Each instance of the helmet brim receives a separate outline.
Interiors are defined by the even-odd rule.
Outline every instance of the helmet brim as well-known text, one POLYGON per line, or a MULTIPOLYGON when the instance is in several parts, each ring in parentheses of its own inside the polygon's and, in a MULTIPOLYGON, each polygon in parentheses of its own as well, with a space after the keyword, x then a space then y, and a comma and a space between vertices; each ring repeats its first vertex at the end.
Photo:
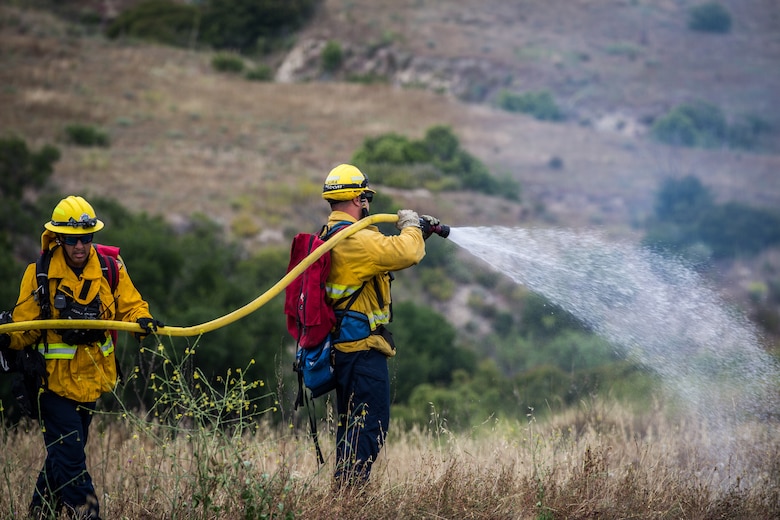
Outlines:
POLYGON ((56 225, 49 221, 44 224, 44 228, 55 233, 60 234, 80 235, 97 232, 104 228, 104 223, 98 219, 95 225, 90 227, 86 227, 67 225, 56 225))

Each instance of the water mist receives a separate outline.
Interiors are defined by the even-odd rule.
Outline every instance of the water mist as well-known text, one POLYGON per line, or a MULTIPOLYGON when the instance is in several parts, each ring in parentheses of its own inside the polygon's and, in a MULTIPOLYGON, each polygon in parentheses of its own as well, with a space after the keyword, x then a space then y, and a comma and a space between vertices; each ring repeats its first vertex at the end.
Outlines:
POLYGON ((610 243, 595 233, 549 229, 465 228, 451 228, 449 239, 517 283, 526 286, 575 316, 614 345, 624 355, 658 374, 672 398, 706 422, 713 443, 710 447, 721 457, 732 457, 740 444, 740 426, 748 422, 764 424, 771 435, 777 435, 777 420, 780 415, 780 370, 776 362, 760 345, 760 339, 751 323, 720 299, 718 294, 696 273, 679 262, 662 257, 635 245, 610 243))

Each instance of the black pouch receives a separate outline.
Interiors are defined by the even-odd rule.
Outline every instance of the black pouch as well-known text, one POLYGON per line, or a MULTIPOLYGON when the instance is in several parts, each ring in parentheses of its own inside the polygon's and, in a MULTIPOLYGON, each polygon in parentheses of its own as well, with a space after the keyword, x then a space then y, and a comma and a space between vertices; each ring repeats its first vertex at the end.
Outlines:
POLYGON ((32 418, 38 418, 38 399, 41 388, 45 389, 47 385, 47 374, 45 357, 34 347, 27 347, 19 352, 16 360, 17 372, 12 382, 12 392, 23 413, 32 418))
POLYGON ((383 325, 378 326, 372 333, 374 335, 379 335, 383 337, 394 351, 396 350, 396 345, 395 345, 391 331, 383 325))
MULTIPOLYGON (((99 319, 101 315, 101 304, 99 296, 87 305, 80 304, 59 291, 55 298, 54 307, 60 311, 59 319, 67 319, 90 320, 99 319)), ((106 330, 92 329, 65 329, 55 331, 61 335, 63 343, 74 346, 77 345, 99 343, 104 341, 106 336, 106 330)))

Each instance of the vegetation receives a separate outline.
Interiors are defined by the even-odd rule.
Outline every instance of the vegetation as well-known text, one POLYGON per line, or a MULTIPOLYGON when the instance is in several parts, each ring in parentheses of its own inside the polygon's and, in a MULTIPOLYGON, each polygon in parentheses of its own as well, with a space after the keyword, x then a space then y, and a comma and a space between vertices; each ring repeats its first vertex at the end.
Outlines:
POLYGON ((755 148, 760 138, 771 131, 770 126, 760 118, 753 116, 747 116, 734 124, 729 125, 721 109, 710 103, 700 101, 681 104, 654 122, 651 129, 651 135, 660 142, 671 145, 677 146, 711 148, 722 146, 748 149, 755 148))
POLYGON ((68 142, 79 146, 88 147, 110 147, 110 139, 106 131, 91 125, 78 123, 65 126, 65 132, 68 142))
POLYGON ((240 56, 233 53, 225 52, 221 52, 214 55, 211 62, 213 68, 218 71, 237 74, 243 72, 245 65, 243 60, 240 56))
POLYGON ((780 243, 780 215, 777 211, 753 208, 737 202, 716 204, 708 189, 694 175, 679 179, 670 178, 664 181, 657 195, 654 217, 647 222, 644 243, 655 249, 682 255, 697 264, 705 263, 711 258, 718 259, 751 256, 780 243))
POLYGON ((122 12, 106 30, 107 37, 114 38, 124 36, 145 39, 165 44, 185 47, 201 44, 217 49, 231 49, 246 53, 263 51, 264 42, 268 39, 281 38, 303 25, 312 15, 316 4, 315 0, 292 0, 288 1, 272 0, 208 0, 204 2, 182 4, 171 0, 146 0, 122 12))
POLYGON ((520 196, 520 187, 512 179, 498 179, 491 175, 483 163, 461 148, 458 139, 449 127, 440 125, 429 128, 423 140, 413 140, 395 133, 391 133, 365 139, 362 146, 352 155, 352 162, 364 171, 374 183, 401 188, 418 188, 422 186, 434 191, 464 189, 500 196, 512 200, 518 200, 520 196))
POLYGON ((191 45, 198 32, 202 17, 201 9, 193 4, 176 2, 172 0, 146 0, 122 12, 106 29, 106 34, 109 38, 128 37, 142 39, 164 44, 183 47, 191 45))
POLYGON ((270 66, 263 64, 259 64, 252 68, 247 70, 245 76, 248 80, 255 81, 269 81, 273 80, 273 72, 270 66))
POLYGON ((499 95, 497 103, 499 107, 507 111, 524 113, 530 115, 539 120, 548 121, 560 121, 564 119, 564 115, 556 103, 550 91, 529 92, 518 94, 506 90, 502 90, 499 95))
POLYGON ((341 67, 343 60, 343 54, 341 46, 337 41, 329 40, 326 44, 322 51, 321 56, 322 67, 325 72, 330 73, 337 71, 341 67))
MULTIPOLYGON (((59 148, 46 144, 36 151, 30 149, 24 139, 11 135, 0 139, 0 272, 5 280, 12 280, 21 276, 22 264, 17 261, 17 255, 34 252, 39 248, 37 237, 31 236, 38 227, 41 216, 47 214, 35 204, 22 195, 28 190, 40 190, 45 186, 53 172, 54 165, 60 158, 59 148), (27 243, 19 238, 29 232, 31 241, 27 243)), ((4 302, 3 309, 9 309, 18 296, 18 285, 13 283, 2 283, 0 287, 0 301, 4 302)))
POLYGON ((688 20, 688 28, 695 31, 715 33, 729 33, 732 21, 731 16, 727 9, 721 4, 717 2, 707 2, 690 8, 688 20))
MULTIPOLYGON (((320 468, 303 428, 278 428, 257 420, 224 433, 211 423, 230 402, 240 404, 239 397, 219 402, 211 413, 203 401, 192 401, 175 428, 145 416, 120 413, 95 417, 88 447, 89 465, 105 518, 259 519, 263 518, 336 520, 433 517, 490 520, 497 518, 596 518, 614 520, 635 517, 651 520, 673 518, 776 518, 780 513, 780 464, 768 430, 754 423, 740 432, 742 451, 734 458, 728 446, 711 447, 719 432, 704 423, 685 419, 655 407, 636 414, 607 401, 589 400, 549 421, 538 420, 532 412, 522 421, 490 420, 464 434, 454 433, 438 408, 430 407, 426 426, 405 431, 392 422, 386 446, 374 467, 371 483, 365 488, 333 490, 331 473, 334 445, 332 421, 320 428, 320 442, 327 460, 320 468)), ((2 465, 7 484, 0 498, 1 514, 13 518, 26 508, 41 458, 40 434, 28 423, 1 431, 12 450, 5 450, 2 465)))

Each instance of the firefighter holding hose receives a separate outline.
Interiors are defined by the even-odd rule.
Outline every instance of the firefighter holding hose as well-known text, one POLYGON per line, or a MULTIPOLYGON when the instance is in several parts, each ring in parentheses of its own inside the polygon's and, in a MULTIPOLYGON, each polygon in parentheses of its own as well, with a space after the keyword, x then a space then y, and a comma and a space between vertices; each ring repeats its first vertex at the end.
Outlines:
MULTIPOLYGON (((326 285, 327 297, 334 302, 341 302, 334 307, 339 325, 339 334, 331 340, 335 349, 334 369, 337 381, 336 385, 338 418, 335 479, 337 486, 365 483, 384 443, 390 421, 390 389, 387 359, 397 353, 391 334, 387 327, 392 318, 390 287, 394 272, 416 265, 425 255, 425 239, 435 232, 446 236, 445 228, 436 218, 405 209, 399 211, 396 226, 401 232, 395 236, 384 235, 374 226, 369 226, 348 237, 333 247, 331 269, 326 285)), ((356 166, 342 163, 330 172, 324 182, 322 197, 331 205, 328 228, 344 221, 355 222, 368 216, 371 202, 375 191, 369 187, 368 179, 356 166)))
MULTIPOLYGON (((99 518, 99 505, 90 474, 87 470, 85 450, 91 421, 97 400, 103 393, 114 389, 118 379, 114 340, 110 331, 93 329, 29 330, 0 334, 0 345, 6 354, 16 355, 28 364, 38 364, 35 384, 29 397, 30 413, 40 422, 47 454, 33 493, 30 512, 32 518, 47 518, 55 516, 64 508, 69 517, 95 520, 99 518)), ((104 227, 90 204, 81 196, 68 196, 56 205, 41 237, 42 258, 28 266, 22 279, 19 298, 12 315, 15 322, 43 319, 94 319, 136 322, 147 336, 163 324, 151 317, 149 307, 133 284, 121 261, 101 254, 93 244, 94 234, 104 227)), ((30 376, 29 365, 24 371, 27 380, 30 376)))

